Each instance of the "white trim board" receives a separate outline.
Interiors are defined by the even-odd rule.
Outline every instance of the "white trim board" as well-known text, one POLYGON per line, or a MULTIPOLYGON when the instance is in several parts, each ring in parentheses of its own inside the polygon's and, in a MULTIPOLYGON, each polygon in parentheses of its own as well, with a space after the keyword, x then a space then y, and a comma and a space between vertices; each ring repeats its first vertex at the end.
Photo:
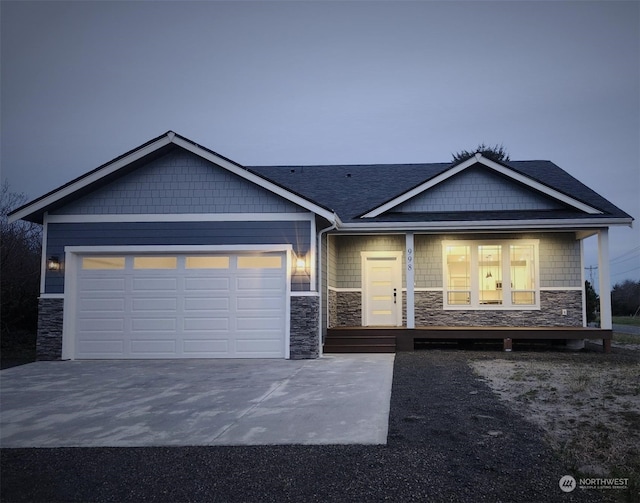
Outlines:
POLYGON ((227 252, 259 251, 266 252, 293 251, 292 244, 277 244, 275 245, 133 245, 111 246, 66 246, 64 249, 65 253, 170 253, 227 252))
POLYGON ((249 222, 254 221, 314 221, 314 213, 230 213, 208 214, 186 214, 111 214, 73 215, 47 215, 45 220, 49 223, 97 223, 120 222, 220 222, 227 221, 240 222, 245 221, 249 222))
POLYGON ((534 220, 466 221, 404 222, 370 222, 364 221, 356 223, 343 224, 340 230, 365 231, 374 234, 376 230, 380 233, 399 234, 409 231, 418 232, 439 232, 443 230, 450 232, 494 231, 501 232, 544 230, 574 231, 578 228, 590 228, 599 229, 613 225, 623 225, 632 226, 632 218, 589 218, 587 219, 566 219, 550 220, 538 219, 534 220))
POLYGON ((579 286, 577 287, 540 287, 539 290, 542 291, 582 291, 583 287, 579 286))

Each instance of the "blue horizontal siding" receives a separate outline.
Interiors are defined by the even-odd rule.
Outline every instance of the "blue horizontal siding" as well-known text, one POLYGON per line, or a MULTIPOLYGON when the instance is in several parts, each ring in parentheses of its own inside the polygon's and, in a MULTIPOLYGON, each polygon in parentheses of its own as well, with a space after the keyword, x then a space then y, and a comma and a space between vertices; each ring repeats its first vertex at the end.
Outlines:
MULTIPOLYGON (((63 259, 65 246, 113 246, 176 245, 258 245, 291 244, 296 254, 306 254, 310 251, 311 235, 309 221, 262 221, 258 222, 202 222, 94 223, 48 223, 46 256, 58 256, 63 259)), ((64 273, 47 270, 45 281, 45 293, 64 293, 64 273)), ((294 290, 308 290, 310 284, 302 285, 297 281, 293 284, 294 290)))

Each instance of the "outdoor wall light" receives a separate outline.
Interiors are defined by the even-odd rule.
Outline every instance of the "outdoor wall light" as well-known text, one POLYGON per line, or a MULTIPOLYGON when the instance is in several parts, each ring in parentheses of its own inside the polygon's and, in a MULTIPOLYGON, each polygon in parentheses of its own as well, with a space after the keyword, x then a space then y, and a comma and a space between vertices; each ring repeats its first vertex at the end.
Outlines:
POLYGON ((296 271, 302 273, 304 273, 306 269, 306 262, 304 258, 297 258, 296 263, 296 271))
POLYGON ((47 259, 47 269, 50 271, 56 271, 60 270, 60 264, 59 257, 57 256, 52 256, 47 259))

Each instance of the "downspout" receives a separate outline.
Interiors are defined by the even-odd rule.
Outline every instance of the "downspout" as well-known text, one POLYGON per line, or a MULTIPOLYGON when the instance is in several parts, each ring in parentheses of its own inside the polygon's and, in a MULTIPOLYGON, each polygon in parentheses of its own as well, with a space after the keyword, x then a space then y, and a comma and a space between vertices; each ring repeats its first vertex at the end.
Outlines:
POLYGON ((322 339, 323 326, 322 322, 323 302, 323 296, 322 292, 323 284, 322 255, 322 236, 328 232, 337 228, 337 216, 334 212, 334 221, 332 225, 319 231, 317 235, 318 243, 318 251, 317 255, 319 287, 319 318, 318 329, 319 357, 323 356, 322 355, 323 342, 322 339))

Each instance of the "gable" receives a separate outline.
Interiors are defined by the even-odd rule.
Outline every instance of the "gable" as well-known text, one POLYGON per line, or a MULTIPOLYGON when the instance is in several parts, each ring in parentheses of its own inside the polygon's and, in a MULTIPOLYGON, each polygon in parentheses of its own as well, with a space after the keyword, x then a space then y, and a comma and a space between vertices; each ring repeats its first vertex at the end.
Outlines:
POLYGON ((107 184, 51 212, 52 215, 127 214, 262 213, 305 212, 303 208, 255 184, 250 182, 211 162, 183 149, 177 148, 170 152, 145 164, 107 184))
POLYGON ((407 213, 423 213, 446 212, 543 210, 557 210, 564 209, 563 205, 556 201, 531 189, 499 175, 481 165, 476 165, 449 178, 393 208, 392 212, 407 213))
MULTIPOLYGON (((579 214, 598 215, 604 215, 603 211, 572 196, 570 191, 565 191, 554 188, 543 181, 537 175, 533 176, 525 174, 509 165, 496 162, 478 154, 450 167, 434 177, 429 179, 405 192, 397 195, 359 216, 364 219, 377 217, 392 212, 402 204, 463 172, 468 171, 478 166, 492 171, 497 175, 501 176, 532 191, 542 194, 566 208, 571 208, 579 214)), ((458 209, 454 211, 458 213, 464 213, 458 209)), ((498 211, 505 211, 501 207, 498 211)), ((579 187, 581 184, 572 184, 579 187)))
POLYGON ((336 222, 337 216, 334 211, 284 187, 236 163, 173 132, 168 132, 136 148, 36 199, 10 212, 8 218, 10 223, 21 219, 42 224, 46 213, 78 211, 85 213, 122 213, 126 211, 171 213, 192 212, 199 208, 217 208, 227 212, 246 212, 253 208, 257 213, 286 212, 308 210, 330 222, 336 222), (114 189, 115 185, 100 193, 103 188, 162 157, 178 148, 194 155, 198 162, 190 161, 177 165, 169 177, 161 182, 155 176, 144 182, 153 184, 154 189, 148 193, 143 185, 127 187, 124 198, 116 208, 113 204, 113 199, 119 189, 114 189), (185 183, 185 174, 195 167, 203 165, 202 161, 232 176, 213 182, 208 178, 191 177, 185 183), (217 202, 204 200, 219 195, 217 202), (253 192, 241 182, 255 186, 253 192), (79 199, 84 199, 80 205, 74 205, 79 199), (68 205, 72 209, 61 209, 68 205))

